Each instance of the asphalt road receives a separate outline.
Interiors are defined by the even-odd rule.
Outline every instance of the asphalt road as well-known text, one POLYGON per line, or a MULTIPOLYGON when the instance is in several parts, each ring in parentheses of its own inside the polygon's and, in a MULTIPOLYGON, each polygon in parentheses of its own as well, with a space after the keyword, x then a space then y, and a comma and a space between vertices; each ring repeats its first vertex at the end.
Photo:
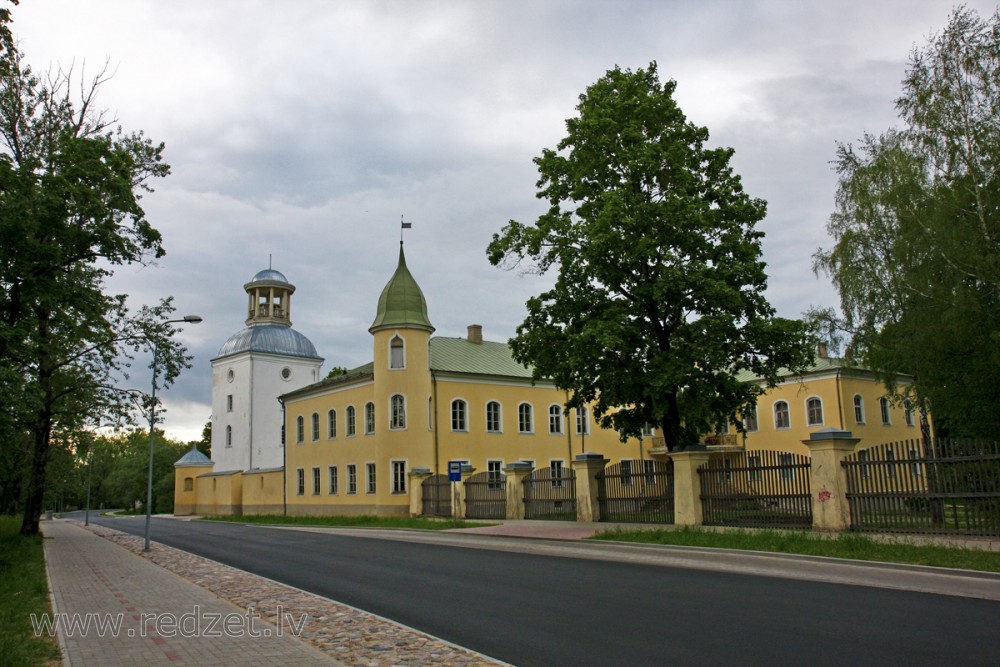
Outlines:
MULTIPOLYGON (((377 614, 515 665, 845 665, 1000 665, 1000 602, 988 600, 782 578, 599 560, 556 557, 231 524, 154 520, 153 539, 377 614)), ((142 535, 143 519, 90 518, 93 522, 142 535)))

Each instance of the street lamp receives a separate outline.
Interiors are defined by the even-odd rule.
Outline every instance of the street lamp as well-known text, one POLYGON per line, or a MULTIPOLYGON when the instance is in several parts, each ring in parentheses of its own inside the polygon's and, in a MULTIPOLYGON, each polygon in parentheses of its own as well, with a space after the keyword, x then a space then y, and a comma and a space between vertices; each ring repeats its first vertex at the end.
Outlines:
MULTIPOLYGON (((155 397, 157 374, 157 347, 156 342, 152 341, 153 350, 152 371, 152 384, 149 423, 149 433, 150 437, 149 450, 145 528, 144 551, 150 551, 151 506, 152 500, 153 467, 154 451, 155 419, 156 408, 155 397)), ((184 323, 202 323, 202 317, 195 315, 189 315, 179 319, 163 321, 163 324, 184 323)))

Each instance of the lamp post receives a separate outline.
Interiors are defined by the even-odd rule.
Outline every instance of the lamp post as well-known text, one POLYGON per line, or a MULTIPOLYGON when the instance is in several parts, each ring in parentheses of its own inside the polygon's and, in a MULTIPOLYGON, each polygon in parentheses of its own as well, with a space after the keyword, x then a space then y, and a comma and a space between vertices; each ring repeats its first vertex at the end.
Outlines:
MULTIPOLYGON (((151 512, 152 496, 153 470, 156 404, 155 399, 157 375, 157 347, 156 342, 152 341, 153 350, 151 400, 149 422, 149 434, 150 438, 148 468, 146 514, 145 524, 144 551, 149 551, 150 545, 151 512)), ((195 315, 188 315, 181 319, 167 320, 162 324, 185 323, 201 323, 202 317, 195 315)))

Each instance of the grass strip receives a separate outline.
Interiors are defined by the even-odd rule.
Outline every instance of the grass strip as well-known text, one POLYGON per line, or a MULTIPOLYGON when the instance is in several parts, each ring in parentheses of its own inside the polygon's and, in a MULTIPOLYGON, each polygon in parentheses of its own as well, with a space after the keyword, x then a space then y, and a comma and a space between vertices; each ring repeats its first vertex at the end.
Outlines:
POLYGON ((675 529, 624 530, 616 529, 598 532, 592 539, 653 544, 705 547, 809 555, 884 562, 1000 572, 1000 553, 959 546, 920 544, 904 537, 875 538, 858 533, 844 532, 831 536, 802 531, 728 529, 721 531, 684 527, 675 529))
POLYGON ((382 517, 371 515, 345 516, 289 516, 267 515, 244 515, 242 516, 205 516, 203 520, 275 525, 296 525, 381 528, 404 528, 434 530, 442 530, 456 528, 466 528, 487 526, 496 524, 460 520, 456 523, 453 519, 441 519, 418 517, 382 517))
POLYGON ((60 651, 54 639, 46 636, 36 637, 31 622, 31 614, 38 616, 52 613, 48 598, 48 586, 45 567, 42 537, 38 535, 27 537, 19 535, 21 517, 0 516, 0 663, 7 665, 23 665, 27 666, 44 665, 60 659, 60 651))

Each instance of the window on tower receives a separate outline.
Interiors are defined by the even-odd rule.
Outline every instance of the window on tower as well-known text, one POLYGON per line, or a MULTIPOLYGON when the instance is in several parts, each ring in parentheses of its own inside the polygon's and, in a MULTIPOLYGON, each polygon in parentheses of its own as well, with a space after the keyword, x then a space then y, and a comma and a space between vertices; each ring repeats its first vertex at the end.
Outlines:
POLYGON ((390 368, 395 369, 403 369, 405 366, 405 353, 404 342, 400 336, 396 335, 392 339, 390 343, 390 368))

